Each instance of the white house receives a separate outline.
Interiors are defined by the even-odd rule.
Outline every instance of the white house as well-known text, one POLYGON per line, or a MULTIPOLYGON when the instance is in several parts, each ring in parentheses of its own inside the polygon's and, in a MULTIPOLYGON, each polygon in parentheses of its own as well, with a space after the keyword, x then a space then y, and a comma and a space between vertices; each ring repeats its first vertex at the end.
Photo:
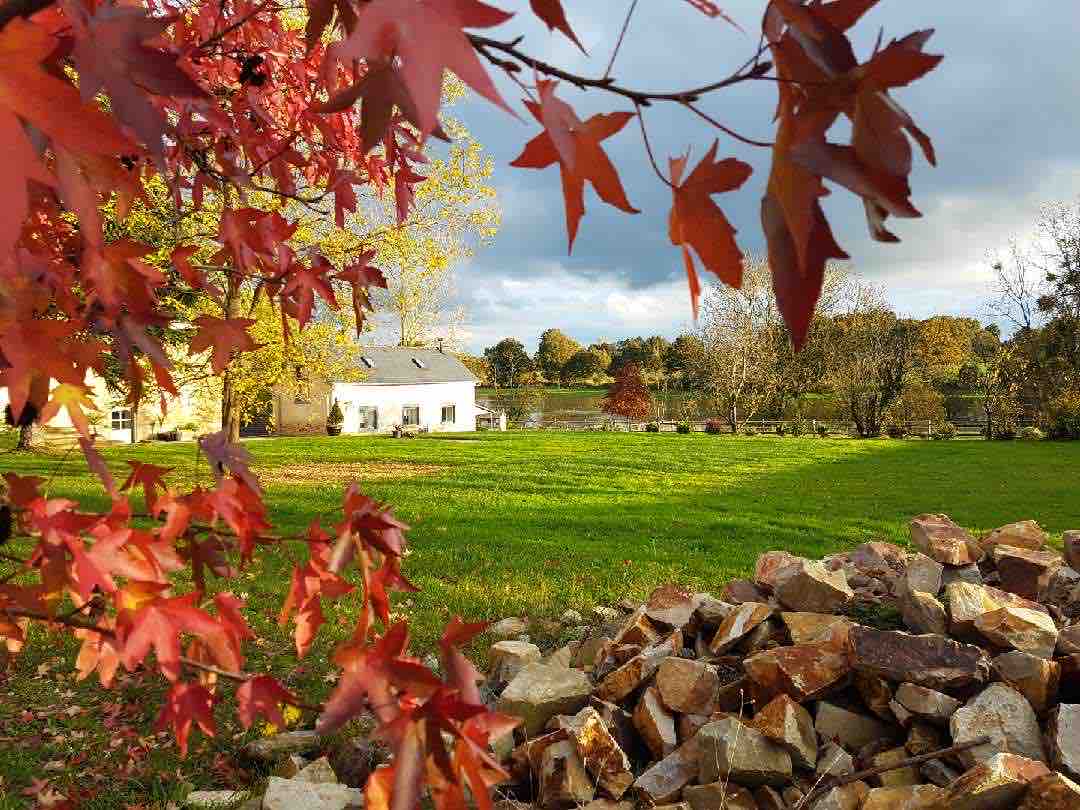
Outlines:
POLYGON ((361 357, 362 369, 366 376, 362 382, 335 382, 316 387, 306 399, 278 393, 275 399, 275 423, 279 433, 323 432, 331 403, 336 399, 345 417, 341 432, 349 434, 390 432, 397 426, 439 431, 475 431, 478 408, 475 401, 475 390, 478 380, 460 360, 440 350, 404 347, 363 348, 361 357))

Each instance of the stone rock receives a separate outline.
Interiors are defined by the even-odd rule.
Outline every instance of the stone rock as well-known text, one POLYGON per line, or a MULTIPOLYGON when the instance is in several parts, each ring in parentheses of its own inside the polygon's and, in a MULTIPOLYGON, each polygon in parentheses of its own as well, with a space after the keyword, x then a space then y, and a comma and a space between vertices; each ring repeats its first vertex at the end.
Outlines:
POLYGON ((977 617, 1009 605, 1047 613, 1045 608, 1037 603, 1014 594, 993 587, 962 582, 953 582, 945 586, 946 604, 950 620, 950 633, 959 638, 974 638, 978 635, 974 625, 977 617))
POLYGON ((821 562, 799 559, 778 570, 774 578, 774 594, 783 606, 793 611, 828 613, 835 612, 851 600, 854 594, 843 571, 829 571, 821 562))
POLYGON ((839 648, 846 642, 848 632, 853 622, 842 616, 809 612, 782 612, 779 617, 787 629, 794 645, 830 642, 839 648))
POLYGON ((247 791, 219 790, 197 790, 189 793, 185 800, 185 806, 210 810, 225 808, 231 808, 243 800, 249 795, 247 791))
POLYGON ((729 650, 756 627, 769 618, 773 612, 772 606, 759 602, 747 601, 738 605, 719 626, 709 646, 709 651, 714 655, 719 655, 729 650))
POLYGON ((528 622, 522 618, 514 617, 508 617, 494 623, 488 627, 487 632, 493 636, 500 639, 509 639, 518 637, 528 631, 528 622))
POLYGON ((710 714, 714 709, 714 704, 719 685, 719 678, 715 668, 700 661, 675 657, 668 657, 661 662, 656 674, 656 685, 664 705, 672 711, 681 713, 710 714))
POLYGON ((300 781, 304 781, 319 784, 338 784, 339 781, 327 757, 323 756, 315 760, 300 770, 293 778, 300 781))
POLYGON ((683 628, 689 621, 694 611, 695 605, 691 594, 678 586, 670 584, 655 588, 650 594, 644 606, 645 614, 651 622, 662 627, 674 630, 683 628))
POLYGON ((924 591, 902 590, 899 600, 899 605, 904 624, 912 631, 919 634, 931 634, 946 635, 948 631, 948 617, 944 606, 933 594, 924 591))
POLYGON ((705 725, 713 719, 710 715, 684 714, 678 714, 675 720, 675 724, 677 739, 681 742, 685 741, 691 738, 705 725))
POLYGON ((593 696, 589 701, 589 706, 597 710, 607 728, 621 748, 628 753, 636 750, 638 743, 637 732, 633 724, 631 713, 615 704, 607 702, 593 696))
MULTIPOLYGON (((379 743, 364 736, 354 736, 343 741, 332 749, 329 755, 330 764, 340 783, 356 788, 363 788, 372 772, 381 764, 385 763, 389 757, 389 752, 379 743)), ((512 744, 512 732, 510 736, 512 744)))
POLYGON ((645 614, 646 606, 642 605, 627 617, 622 626, 615 636, 614 643, 618 645, 635 644, 644 647, 656 643, 662 636, 661 632, 645 614))
POLYGON ((1005 545, 996 545, 993 551, 993 557, 1000 580, 1001 589, 1031 600, 1037 600, 1041 591, 1046 585, 1053 570, 1062 566, 1063 560, 1056 552, 1045 550, 1036 550, 1005 545))
POLYGON ((869 787, 865 782, 856 781, 831 789, 810 806, 810 810, 859 810, 869 792, 869 787))
POLYGON ((1043 584, 1036 601, 1045 604, 1050 604, 1065 608, 1069 606, 1072 594, 1080 584, 1080 573, 1068 565, 1060 565, 1051 571, 1043 584))
POLYGON ((560 615, 559 619, 560 623, 565 626, 575 626, 580 625, 584 622, 584 618, 581 613, 573 609, 567 609, 560 615))
POLYGON ((945 734, 944 730, 934 725, 916 721, 911 724, 905 744, 905 749, 910 756, 923 756, 946 747, 945 734))
POLYGON ((893 696, 892 687, 887 680, 878 676, 862 673, 857 673, 854 678, 854 685, 864 705, 879 718, 891 722, 894 718, 891 706, 893 696))
POLYGON ((773 591, 776 585, 778 572, 786 566, 799 562, 802 558, 782 550, 771 550, 761 554, 756 558, 753 576, 753 582, 756 586, 769 592, 773 591))
POLYGON ((598 711, 591 706, 587 706, 574 716, 568 725, 568 729, 576 745, 578 754, 583 762, 586 770, 595 781, 599 789, 613 799, 620 799, 634 781, 628 757, 608 729, 598 711))
POLYGON ((301 754, 291 754, 276 763, 271 774, 284 778, 293 778, 301 770, 307 766, 308 762, 301 754))
POLYGON ((915 719, 911 712, 896 700, 890 700, 889 707, 893 718, 902 727, 907 728, 915 722, 915 719))
POLYGON ((598 798, 582 806, 579 810, 635 810, 635 806, 633 802, 627 801, 619 801, 603 798, 598 798))
POLYGON ((947 726, 953 713, 963 705, 960 701, 946 694, 911 683, 904 683, 896 690, 895 699, 916 718, 939 725, 947 726))
POLYGON ((888 542, 874 541, 859 546, 850 552, 848 559, 851 565, 861 573, 867 576, 889 581, 897 579, 905 573, 908 552, 897 545, 888 542))
POLYGON ((622 613, 616 609, 607 606, 599 605, 592 608, 591 615, 593 621, 599 624, 609 624, 619 622, 622 618, 622 613))
POLYGON ((606 655, 607 649, 613 642, 606 636, 599 635, 586 637, 576 646, 570 665, 590 673, 594 670, 601 659, 606 655))
POLYGON ((723 781, 700 785, 687 785, 682 794, 692 810, 758 810, 757 803, 752 793, 744 787, 723 781))
POLYGON ((489 676, 493 682, 506 683, 512 680, 525 665, 541 661, 542 656, 539 647, 532 643, 513 640, 503 640, 492 645, 489 650, 489 676))
POLYGON ((909 533, 914 546, 938 562, 949 566, 961 566, 978 562, 982 556, 982 551, 978 542, 965 530, 953 522, 948 516, 939 514, 923 514, 912 519, 909 525, 909 533))
POLYGON ((674 717, 662 703, 660 693, 656 687, 649 687, 643 693, 633 713, 633 723, 655 759, 661 759, 674 751, 678 743, 674 717))
POLYGON ((758 810, 788 810, 788 805, 781 795, 773 788, 769 786, 760 786, 754 790, 753 796, 758 810))
POLYGON ((961 774, 939 759, 932 759, 925 762, 920 765, 920 774, 931 783, 940 787, 947 787, 960 777, 961 774))
POLYGON ((924 592, 936 596, 942 589, 944 566, 923 553, 915 553, 909 558, 904 575, 902 579, 901 587, 914 591, 924 592))
POLYGON ((696 605, 694 614, 701 627, 714 628, 720 625, 727 616, 735 609, 735 605, 714 598, 707 594, 695 594, 696 605))
POLYGON ((1060 632, 1056 649, 1060 655, 1071 655, 1080 653, 1080 624, 1075 624, 1065 628, 1060 632))
POLYGON ((814 724, 817 732, 823 740, 836 742, 847 750, 855 751, 871 743, 894 738, 895 734, 893 727, 873 717, 858 713, 826 701, 819 701, 816 708, 814 724))
POLYGON ((699 749, 697 737, 684 743, 673 752, 648 768, 634 781, 633 792, 650 804, 660 805, 677 801, 682 794, 683 788, 698 779, 699 769, 699 749))
POLYGON ((627 613, 632 613, 642 606, 642 602, 631 597, 624 597, 616 604, 616 608, 627 613))
POLYGON ((846 656, 820 643, 776 648, 758 653, 745 660, 744 664, 746 673, 750 679, 755 700, 760 704, 767 702, 778 694, 787 694, 799 703, 820 697, 843 685, 851 671, 846 656))
MULTIPOLYGON (((879 774, 877 778, 883 787, 903 787, 916 785, 921 782, 917 766, 908 766, 892 768, 879 774)), ((892 766, 910 757, 904 746, 883 751, 873 756, 871 762, 871 767, 892 766)))
POLYGON ((974 621, 974 628, 986 639, 999 647, 1007 649, 1015 649, 1043 658, 1051 658, 1057 645, 1058 631, 1053 619, 1044 613, 1010 605, 1006 605, 997 610, 982 614, 974 621))
POLYGON ((950 720, 950 729, 953 743, 957 744, 973 740, 985 735, 990 737, 990 742, 958 752, 957 757, 968 768, 987 761, 996 754, 1003 753, 1015 754, 1026 758, 1045 762, 1046 758, 1039 725, 1033 709, 1020 693, 1001 683, 992 683, 955 712, 950 720))
POLYGON ((1018 810, 1072 810, 1080 806, 1080 786, 1060 773, 1051 773, 1034 779, 1029 785, 1028 790, 1018 810))
POLYGON ((904 632, 875 630, 855 625, 849 633, 849 658, 854 671, 876 675, 898 683, 908 681, 939 691, 960 689, 984 683, 989 675, 989 665, 985 653, 977 646, 963 644, 937 635, 910 635, 904 632))
POLYGON ((1027 699, 1037 713, 1041 714, 1045 712, 1056 702, 1060 681, 1061 664, 1025 652, 1013 651, 993 657, 991 664, 994 677, 1017 691, 1027 699))
POLYGON ((792 761, 789 753, 757 730, 742 723, 733 716, 706 724, 697 734, 699 771, 698 782, 704 784, 722 779, 729 779, 738 784, 751 787, 766 784, 781 787, 790 781, 792 774, 792 761))
POLYGON ((263 810, 295 810, 302 807, 306 810, 340 810, 363 807, 363 790, 338 784, 322 784, 283 779, 271 776, 268 781, 262 804, 263 810))
POLYGON ((1080 704, 1060 704, 1050 714, 1048 737, 1051 759, 1055 769, 1062 772, 1074 780, 1080 779, 1080 704))
POLYGON ((562 740, 546 747, 541 755, 538 795, 540 804, 546 808, 567 808, 587 803, 594 798, 594 786, 578 753, 575 743, 569 740, 562 740))
POLYGON ((1002 545, 1035 550, 1042 549, 1048 540, 1046 533, 1035 520, 1025 520, 1005 525, 990 532, 980 540, 980 545, 987 554, 993 552, 997 547, 1002 545))
MULTIPOLYGON (((542 766, 542 758, 545 751, 550 746, 570 739, 570 732, 564 722, 557 728, 542 735, 530 738, 513 749, 510 757, 512 770, 515 775, 521 779, 530 779, 535 774, 539 774, 542 766)), ((564 716, 563 721, 571 719, 564 716)))
POLYGON ((1050 773, 1044 764, 1013 754, 999 753, 973 766, 948 786, 940 806, 949 810, 1013 810, 1019 802, 1031 781, 1050 773))
POLYGON ((265 762, 270 762, 293 753, 301 753, 314 750, 319 747, 319 737, 314 730, 297 730, 280 733, 254 740, 245 745, 243 752, 248 758, 265 762))
POLYGON ((533 737, 542 730, 549 719, 558 714, 574 714, 587 703, 592 690, 588 676, 579 670, 539 663, 531 663, 522 668, 498 698, 497 711, 523 718, 524 733, 533 737))
POLYGON ((767 594, 756 586, 753 582, 743 579, 737 579, 727 582, 720 596, 725 602, 737 605, 747 602, 767 602, 767 594))
POLYGON ((794 766, 813 771, 817 763, 818 747, 813 720, 808 711, 785 694, 780 694, 757 713, 752 720, 753 726, 764 735, 787 750, 791 756, 794 766))
POLYGON ((755 627, 734 647, 733 651, 748 655, 776 646, 774 640, 781 632, 779 623, 774 618, 769 618, 755 627))
POLYGON ((917 785, 873 788, 867 793, 860 810, 938 810, 945 793, 944 789, 935 785, 915 784, 917 785))
POLYGON ((948 566, 944 567, 942 578, 942 587, 945 588, 954 582, 964 582, 969 584, 980 585, 984 584, 983 575, 978 565, 973 563, 968 565, 955 567, 948 566))
POLYGON ((1080 571, 1080 530, 1066 530, 1062 536, 1065 558, 1068 565, 1075 570, 1080 571))
POLYGON ((819 752, 817 763, 815 767, 815 773, 819 775, 842 776, 854 772, 854 760, 851 754, 834 742, 828 740, 825 745, 819 752))
POLYGON ((644 650, 603 678, 596 690, 596 696, 605 701, 618 702, 629 695, 656 672, 663 660, 681 649, 681 634, 675 633, 671 637, 644 650))

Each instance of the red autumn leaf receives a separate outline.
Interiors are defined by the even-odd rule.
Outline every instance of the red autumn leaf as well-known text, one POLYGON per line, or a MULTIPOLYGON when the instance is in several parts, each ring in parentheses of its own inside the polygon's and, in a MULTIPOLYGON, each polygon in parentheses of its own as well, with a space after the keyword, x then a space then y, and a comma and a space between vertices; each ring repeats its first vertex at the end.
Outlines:
POLYGON ((475 667, 461 652, 460 647, 490 626, 488 622, 474 623, 465 623, 456 615, 446 627, 440 641, 441 656, 447 676, 447 683, 452 687, 457 689, 466 702, 478 704, 483 702, 477 685, 482 677, 475 667))
POLYGON ((131 618, 131 629, 126 637, 122 659, 125 667, 131 672, 141 663, 153 647, 156 654, 158 667, 169 680, 177 681, 180 671, 180 647, 179 636, 181 632, 191 633, 203 640, 219 640, 224 634, 222 627, 212 616, 196 606, 197 592, 178 597, 172 598, 156 598, 139 608, 131 618))
POLYGON ((498 92, 462 29, 468 27, 490 27, 508 20, 512 15, 475 0, 419 0, 403 3, 393 0, 373 0, 360 8, 353 33, 330 50, 334 58, 347 65, 358 59, 375 64, 396 60, 394 70, 411 98, 419 131, 425 136, 436 129, 444 71, 450 70, 480 95, 513 114, 498 92))
POLYGON ((338 304, 325 274, 334 268, 324 262, 310 268, 300 267, 290 273, 281 294, 283 298, 291 296, 294 300, 298 310, 297 319, 301 329, 310 321, 316 292, 330 306, 336 309, 338 304))
POLYGON ((411 592, 417 592, 419 589, 405 578, 400 571, 400 559, 391 555, 386 555, 382 566, 371 575, 368 581, 368 595, 377 616, 384 625, 389 625, 389 600, 388 591, 411 592))
POLYGON ((585 180, 590 182, 602 200, 628 213, 639 213, 628 201, 617 172, 599 143, 618 132, 634 117, 633 113, 621 112, 594 115, 582 123, 569 107, 554 95, 555 82, 539 81, 541 104, 526 100, 526 107, 545 128, 544 132, 532 139, 511 166, 540 169, 559 163, 566 210, 569 250, 572 248, 580 220, 585 212, 583 194, 585 180))
POLYGON ((66 411, 72 423, 84 437, 89 437, 90 433, 89 423, 82 408, 87 408, 93 411, 98 409, 88 395, 89 390, 83 385, 67 383, 62 383, 51 390, 49 400, 39 415, 39 422, 46 423, 52 419, 62 408, 66 411))
POLYGON ((561 0, 530 0, 530 5, 535 15, 545 23, 549 30, 558 30, 575 43, 583 53, 587 52, 568 23, 565 12, 562 6, 561 0))
POLYGON ((711 195, 740 188, 753 171, 749 165, 733 158, 715 161, 719 141, 714 141, 713 145, 690 175, 683 179, 689 155, 669 160, 671 181, 673 188, 673 204, 669 219, 669 234, 672 244, 682 246, 691 292, 692 307, 696 319, 698 302, 697 292, 700 288, 694 263, 689 250, 691 246, 705 267, 730 286, 740 287, 742 277, 742 254, 735 242, 735 231, 721 210, 713 201, 711 195))
MULTIPOLYGON (((741 30, 741 27, 718 6, 710 0, 686 0, 696 9, 707 16, 712 18, 719 17, 723 19, 741 30)), ((877 0, 872 1, 877 3, 877 0)))
POLYGON ((261 716, 280 729, 286 725, 279 707, 283 704, 295 705, 298 701, 297 697, 283 687, 274 677, 261 675, 246 680, 236 691, 238 719, 246 730, 261 716))
POLYGON ((225 369, 231 360, 233 352, 251 351, 259 348, 246 330, 255 323, 255 319, 239 318, 222 319, 207 315, 199 315, 194 322, 199 331, 190 339, 190 349, 192 353, 199 353, 211 348, 211 366, 214 374, 221 374, 225 369))
POLYGON ((143 487, 145 505, 148 513, 154 514, 158 493, 158 488, 166 488, 163 478, 174 468, 166 468, 145 462, 128 460, 127 464, 133 469, 121 487, 121 491, 128 491, 138 484, 143 487))
POLYGON ((39 476, 22 476, 11 472, 7 472, 2 474, 7 486, 6 497, 11 504, 22 508, 26 507, 42 496, 38 488, 47 480, 39 476))
POLYGON ((224 430, 198 438, 198 445, 210 463, 212 471, 217 479, 221 481, 225 471, 230 471, 237 476, 255 493, 261 492, 261 488, 256 477, 249 467, 251 459, 249 451, 241 445, 228 442, 228 433, 224 430))
POLYGON ((199 683, 174 683, 167 696, 154 728, 159 731, 171 727, 177 740, 182 756, 186 757, 190 732, 196 724, 207 736, 214 736, 216 730, 213 714, 213 706, 218 699, 199 683))
POLYGON ((176 66, 177 57, 157 48, 148 47, 144 43, 161 35, 173 22, 174 18, 149 18, 143 9, 129 6, 100 5, 92 16, 85 18, 75 15, 75 45, 72 55, 79 77, 80 90, 84 101, 92 100, 101 90, 108 93, 112 109, 119 120, 132 129, 147 147, 160 158, 163 154, 163 141, 167 128, 166 114, 149 99, 149 94, 178 99, 201 99, 206 95, 191 78, 176 66))

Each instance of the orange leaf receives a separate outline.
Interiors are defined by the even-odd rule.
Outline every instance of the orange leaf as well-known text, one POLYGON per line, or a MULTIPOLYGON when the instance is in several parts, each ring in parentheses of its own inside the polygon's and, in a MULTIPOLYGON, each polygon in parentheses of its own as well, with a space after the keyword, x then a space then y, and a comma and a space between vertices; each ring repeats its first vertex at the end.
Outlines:
POLYGON ((39 421, 43 424, 52 419, 62 407, 66 410, 72 423, 83 436, 89 437, 90 433, 89 423, 83 411, 83 407, 96 411, 97 407, 88 396, 88 389, 83 385, 63 383, 54 388, 50 393, 50 399, 40 413, 39 421))

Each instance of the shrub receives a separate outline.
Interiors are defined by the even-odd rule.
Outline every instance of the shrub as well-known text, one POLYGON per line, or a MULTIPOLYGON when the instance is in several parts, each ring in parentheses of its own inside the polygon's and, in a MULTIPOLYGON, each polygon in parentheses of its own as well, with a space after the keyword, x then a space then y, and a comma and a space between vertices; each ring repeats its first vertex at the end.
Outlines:
POLYGON ((828 435, 828 429, 827 425, 823 423, 818 423, 816 429, 818 436, 823 438, 828 435))
POLYGON ((1027 441, 1039 441, 1044 439, 1045 435, 1042 430, 1035 426, 1025 426, 1018 431, 1017 437, 1022 440, 1027 441))
POLYGON ((1073 390, 1064 392, 1051 400, 1048 407, 1049 415, 1049 421, 1048 428, 1050 437, 1056 439, 1080 439, 1080 391, 1073 390))
POLYGON ((741 433, 745 436, 754 436, 758 435, 758 430, 752 426, 746 426, 741 433))
POLYGON ((1007 424, 1000 427, 995 428, 994 435, 994 439, 1004 441, 1014 440, 1017 435, 1017 429, 1015 425, 1007 424))
POLYGON ((950 440, 956 437, 957 431, 956 426, 951 422, 947 421, 936 427, 932 435, 934 440, 950 440))
POLYGON ((676 429, 677 433, 682 434, 689 434, 691 431, 691 427, 688 421, 683 421, 676 424, 676 429))
POLYGON ((657 433, 660 431, 660 427, 658 423, 654 422, 650 422, 645 425, 645 431, 648 432, 657 433))
POLYGON ((723 423, 717 419, 710 419, 706 421, 704 430, 707 434, 716 435, 720 434, 723 430, 723 423))
POLYGON ((801 418, 797 418, 791 422, 790 429, 790 434, 794 437, 799 437, 809 432, 809 427, 806 422, 806 421, 801 418))
POLYGON ((784 436, 786 432, 785 424, 781 422, 776 425, 775 431, 778 436, 784 436))
POLYGON ((895 422, 885 426, 885 431, 890 438, 897 439, 903 439, 907 434, 907 429, 905 425, 901 423, 895 422))

